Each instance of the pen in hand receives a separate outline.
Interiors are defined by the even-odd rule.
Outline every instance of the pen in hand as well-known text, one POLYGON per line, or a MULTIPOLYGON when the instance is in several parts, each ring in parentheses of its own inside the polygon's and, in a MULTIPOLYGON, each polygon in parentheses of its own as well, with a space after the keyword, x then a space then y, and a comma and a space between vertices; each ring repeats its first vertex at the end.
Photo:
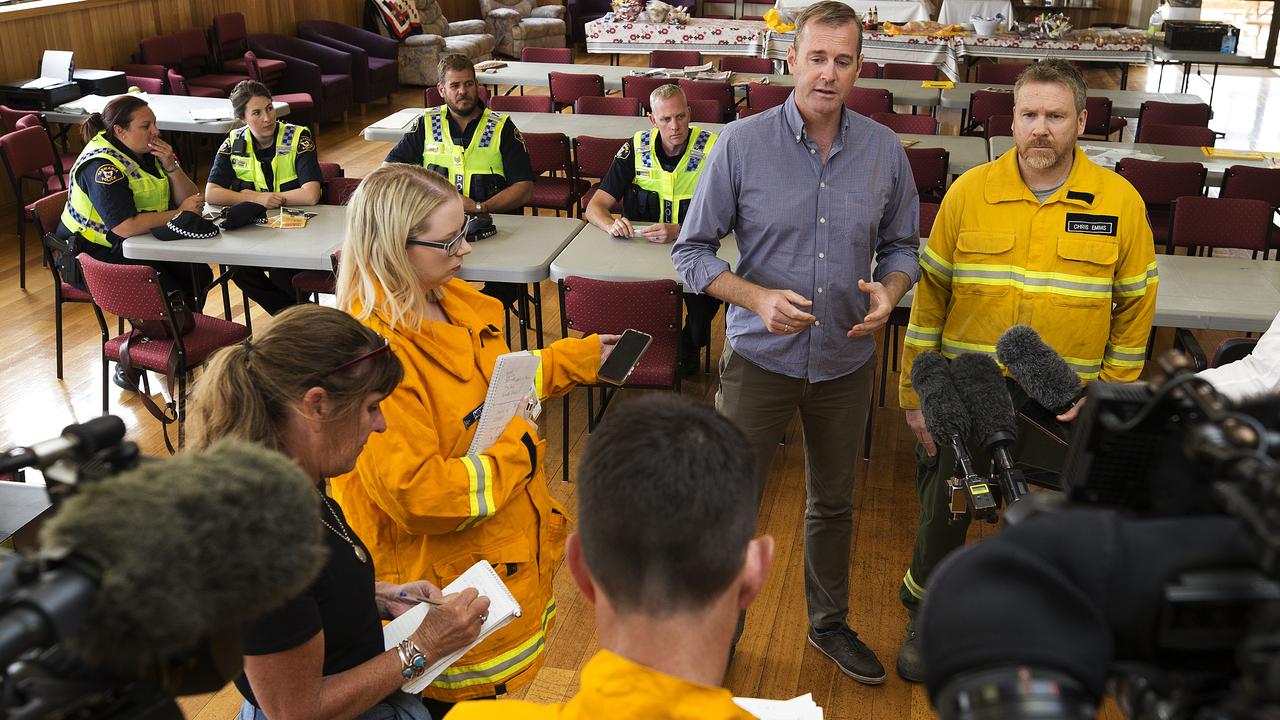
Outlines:
POLYGON ((444 605, 444 601, 432 599, 404 591, 400 591, 398 595, 398 599, 408 602, 424 603, 433 606, 440 606, 444 605))

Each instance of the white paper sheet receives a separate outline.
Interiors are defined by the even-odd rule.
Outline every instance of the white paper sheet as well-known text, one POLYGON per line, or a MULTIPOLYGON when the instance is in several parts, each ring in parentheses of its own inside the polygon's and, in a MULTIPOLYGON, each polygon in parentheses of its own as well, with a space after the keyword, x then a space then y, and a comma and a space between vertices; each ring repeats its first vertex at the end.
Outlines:
POLYGON ((41 78, 50 78, 65 82, 71 79, 73 56, 73 51, 45 50, 42 57, 41 68, 41 78))
POLYGON ((823 720, 824 714, 822 708, 813 701, 811 694, 806 694, 789 700, 775 700, 752 698, 744 698, 734 697, 734 702, 744 710, 762 720, 823 720))

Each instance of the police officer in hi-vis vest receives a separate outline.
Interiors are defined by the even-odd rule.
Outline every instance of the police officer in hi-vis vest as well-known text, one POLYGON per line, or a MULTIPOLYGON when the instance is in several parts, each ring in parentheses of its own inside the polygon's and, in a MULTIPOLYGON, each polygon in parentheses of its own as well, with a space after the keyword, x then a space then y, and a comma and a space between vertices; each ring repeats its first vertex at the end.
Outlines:
MULTIPOLYGON (((617 237, 640 237, 654 243, 669 243, 675 240, 702 171, 716 141, 716 134, 689 124, 689 107, 683 90, 673 83, 654 88, 650 98, 652 129, 639 131, 620 148, 608 172, 587 206, 585 217, 592 224, 617 237), (621 198, 624 213, 615 220, 610 211, 621 198), (652 223, 646 226, 633 227, 631 220, 652 223)), ((683 298, 689 313, 682 336, 682 364, 687 375, 695 372, 698 365, 698 349, 710 343, 710 324, 719 308, 719 300, 707 295, 686 293, 683 298)))
MULTIPOLYGON (((448 54, 438 64, 438 89, 445 102, 444 106, 427 108, 422 116, 387 155, 384 162, 420 165, 447 178, 463 196, 464 210, 469 213, 520 213, 531 197, 534 177, 528 152, 519 131, 505 114, 489 110, 479 101, 475 69, 470 59, 460 54, 448 54)), ((521 284, 488 282, 482 291, 511 306, 524 288, 521 284)))
MULTIPOLYGON (((234 114, 245 125, 232 131, 217 151, 206 185, 206 195, 210 203, 229 206, 248 201, 260 204, 269 209, 290 206, 316 205, 322 194, 322 179, 315 143, 308 128, 277 121, 271 94, 266 85, 246 79, 235 86, 230 96, 234 114)), ((291 282, 298 270, 254 267, 237 267, 232 269, 232 278, 246 295, 274 315, 297 301, 291 282)))
MULTIPOLYGON (((165 293, 180 289, 197 312, 203 305, 205 288, 213 281, 208 265, 130 259, 123 256, 123 239, 144 234, 165 225, 183 211, 201 212, 205 201, 190 178, 182 170, 172 147, 160 137, 154 113, 145 101, 134 95, 122 95, 109 102, 100 113, 93 113, 80 125, 85 147, 71 169, 68 198, 55 235, 71 243, 74 250, 61 258, 65 279, 77 279, 74 255, 83 252, 103 262, 155 267, 165 293)), ((117 384, 133 390, 123 377, 117 377, 117 384)))

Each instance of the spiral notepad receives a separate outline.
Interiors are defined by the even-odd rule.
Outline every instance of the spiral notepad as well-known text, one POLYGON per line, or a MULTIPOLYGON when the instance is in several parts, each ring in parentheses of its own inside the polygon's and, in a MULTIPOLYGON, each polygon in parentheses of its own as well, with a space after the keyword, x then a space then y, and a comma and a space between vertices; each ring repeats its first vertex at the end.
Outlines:
MULTIPOLYGON (((487 617, 476 640, 463 648, 445 657, 427 668, 423 675, 404 684, 402 690, 411 694, 419 694, 447 668, 491 634, 522 614, 521 608, 504 583, 488 562, 481 560, 469 568, 464 573, 443 589, 444 595, 450 595, 472 587, 481 595, 488 597, 490 601, 487 617)), ((432 607, 422 602, 384 627, 384 647, 389 650, 411 635, 426 617, 432 607)))

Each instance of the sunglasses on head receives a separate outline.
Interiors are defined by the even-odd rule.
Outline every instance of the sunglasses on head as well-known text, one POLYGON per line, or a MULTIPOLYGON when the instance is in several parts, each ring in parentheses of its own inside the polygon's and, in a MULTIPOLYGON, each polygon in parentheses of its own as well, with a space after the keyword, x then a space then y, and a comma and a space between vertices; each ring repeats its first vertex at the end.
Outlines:
POLYGON ((457 253, 461 242, 465 239, 469 223, 469 217, 463 224, 455 236, 447 242, 426 241, 411 237, 407 239, 407 244, 434 248, 444 250, 447 256, 454 257, 457 253))
POLYGON ((389 352, 389 343, 385 338, 381 338, 383 344, 369 351, 322 374, 322 378, 347 370, 363 362, 383 354, 389 352))

